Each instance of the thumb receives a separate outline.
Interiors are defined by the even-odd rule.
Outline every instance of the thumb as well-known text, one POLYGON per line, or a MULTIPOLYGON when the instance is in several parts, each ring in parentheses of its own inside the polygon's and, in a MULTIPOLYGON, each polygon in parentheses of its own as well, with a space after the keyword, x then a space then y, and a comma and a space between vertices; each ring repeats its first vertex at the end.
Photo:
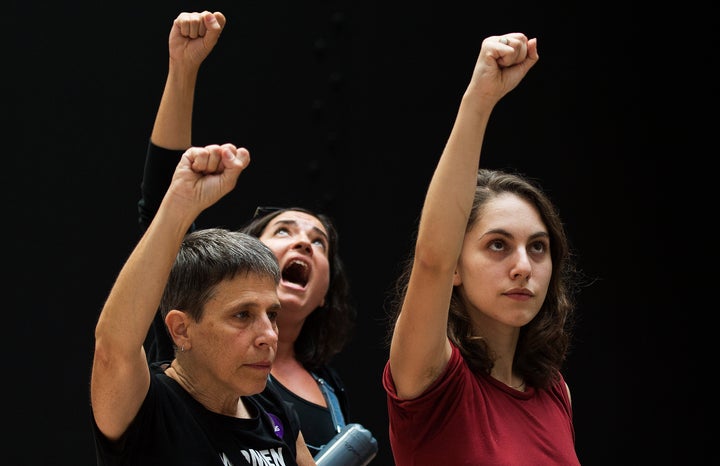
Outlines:
POLYGON ((217 42, 226 22, 223 14, 216 11, 216 13, 206 15, 203 19, 207 31, 205 36, 205 40, 210 42, 214 46, 217 42))
POLYGON ((226 19, 224 15, 220 12, 218 11, 219 12, 214 12, 213 15, 216 19, 222 30, 224 27, 226 23, 226 19))
POLYGON ((222 153, 223 165, 224 167, 223 174, 232 178, 237 178, 240 174, 243 171, 247 168, 250 162, 250 155, 248 150, 242 147, 235 150, 232 145, 227 144, 223 146, 222 153))

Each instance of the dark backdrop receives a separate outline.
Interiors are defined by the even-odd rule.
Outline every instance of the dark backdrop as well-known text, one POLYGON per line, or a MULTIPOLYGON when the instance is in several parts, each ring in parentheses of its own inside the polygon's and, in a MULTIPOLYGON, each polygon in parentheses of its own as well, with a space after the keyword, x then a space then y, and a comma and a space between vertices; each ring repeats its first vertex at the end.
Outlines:
POLYGON ((578 332, 564 373, 572 389, 578 454, 584 465, 675 463, 678 426, 668 425, 685 407, 670 408, 655 376, 651 390, 645 373, 660 371, 669 363, 652 343, 666 328, 656 322, 668 301, 658 293, 667 283, 655 256, 663 242, 657 232, 661 201, 658 159, 642 150, 653 129, 642 115, 646 95, 633 79, 625 33, 635 28, 632 5, 599 4, 591 10, 574 3, 515 2, 322 0, 313 2, 281 1, 133 2, 65 12, 38 5, 17 5, 5 23, 10 29, 8 77, 14 85, 6 91, 4 119, 7 179, 4 195, 14 234, 5 238, 13 273, 7 291, 11 299, 9 335, 18 354, 5 361, 11 396, 5 418, 12 435, 6 438, 5 465, 95 464, 87 401, 94 323, 116 275, 139 236, 136 209, 147 141, 165 80, 168 30, 179 11, 221 10, 229 20, 217 47, 203 66, 197 87, 193 143, 197 145, 231 142, 250 148, 253 162, 233 192, 199 219, 199 225, 237 227, 260 205, 305 205, 325 211, 336 220, 359 314, 357 334, 335 363, 349 387, 355 420, 371 429, 381 448, 373 465, 392 466, 381 372, 386 358, 386 302, 400 263, 407 255, 427 184, 446 139, 484 37, 518 30, 539 38, 540 61, 521 85, 498 104, 488 128, 482 165, 519 170, 540 181, 559 207, 582 269, 593 281, 580 296, 578 332))

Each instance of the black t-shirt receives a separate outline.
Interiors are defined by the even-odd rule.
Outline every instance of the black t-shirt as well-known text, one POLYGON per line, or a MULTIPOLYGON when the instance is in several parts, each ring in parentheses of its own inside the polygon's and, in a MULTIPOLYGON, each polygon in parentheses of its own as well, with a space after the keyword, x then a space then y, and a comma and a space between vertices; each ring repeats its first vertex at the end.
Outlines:
POLYGON ((263 464, 272 465, 296 465, 296 443, 300 427, 296 412, 271 391, 243 398, 253 417, 249 419, 240 419, 215 413, 208 410, 183 389, 176 381, 165 375, 160 363, 152 363, 151 368, 151 381, 149 390, 137 416, 119 442, 111 442, 101 434, 92 418, 92 423, 96 446, 97 462, 98 466, 195 466, 230 465, 234 466, 263 464))
MULTIPOLYGON (((141 232, 145 231, 154 217, 169 185, 176 167, 184 151, 167 149, 157 146, 149 140, 146 155, 141 191, 141 198, 138 203, 138 220, 141 232)), ((299 413, 304 437, 312 454, 317 453, 313 447, 318 447, 326 443, 332 438, 331 433, 335 433, 329 409, 315 405, 299 398, 292 392, 278 388, 277 392, 286 401, 294 404, 299 413)), ((148 361, 169 361, 174 359, 174 347, 160 312, 157 312, 145 342, 145 347, 148 361)), ((346 422, 349 422, 349 402, 344 385, 338 373, 329 365, 311 370, 327 382, 332 388, 338 399, 341 410, 346 422)), ((197 226, 193 224, 189 231, 195 230, 197 226)))
POLYGON ((330 442, 338 432, 335 430, 332 417, 328 408, 316 404, 302 398, 291 391, 271 376, 270 383, 283 399, 291 403, 297 413, 301 423, 301 428, 305 442, 311 454, 315 457, 324 445, 330 442))

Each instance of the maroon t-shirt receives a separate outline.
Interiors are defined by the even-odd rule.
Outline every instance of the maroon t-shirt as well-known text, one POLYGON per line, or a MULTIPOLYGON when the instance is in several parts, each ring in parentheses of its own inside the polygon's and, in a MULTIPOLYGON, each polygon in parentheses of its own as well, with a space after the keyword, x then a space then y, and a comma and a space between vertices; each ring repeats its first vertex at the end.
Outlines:
POLYGON ((574 446, 574 428, 572 422, 572 411, 565 383, 562 378, 549 389, 543 390, 530 387, 524 392, 513 389, 489 376, 477 376, 471 372, 457 348, 453 346, 452 354, 444 373, 420 396, 411 400, 398 400, 388 363, 383 371, 383 385, 387 393, 390 441, 396 466, 479 465, 580 465, 574 446))

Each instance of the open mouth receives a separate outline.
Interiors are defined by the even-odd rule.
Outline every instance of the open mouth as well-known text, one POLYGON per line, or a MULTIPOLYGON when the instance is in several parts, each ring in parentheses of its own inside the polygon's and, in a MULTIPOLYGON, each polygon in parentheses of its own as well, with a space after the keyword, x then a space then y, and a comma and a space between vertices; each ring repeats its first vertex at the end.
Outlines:
POLYGON ((309 277, 309 266, 305 262, 298 260, 293 260, 285 266, 282 272, 282 278, 284 281, 299 285, 303 287, 307 285, 309 277))

